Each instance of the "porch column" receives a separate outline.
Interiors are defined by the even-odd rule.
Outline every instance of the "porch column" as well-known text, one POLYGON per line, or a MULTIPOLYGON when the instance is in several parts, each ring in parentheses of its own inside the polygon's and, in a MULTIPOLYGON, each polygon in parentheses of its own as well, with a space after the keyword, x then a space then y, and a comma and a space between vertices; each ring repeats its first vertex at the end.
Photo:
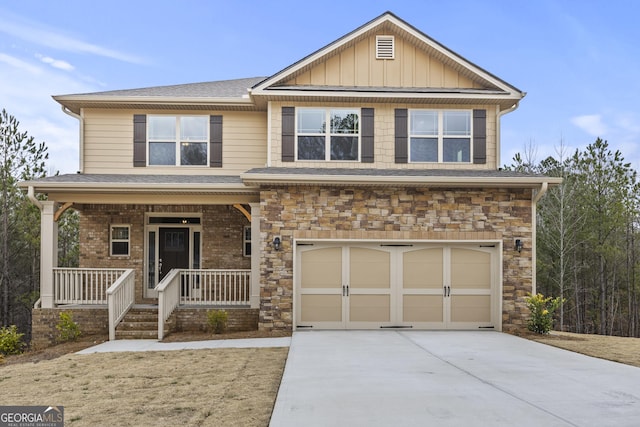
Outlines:
POLYGON ((41 218, 41 249, 40 292, 41 308, 55 308, 54 298, 53 275, 53 269, 57 267, 58 249, 58 224, 54 220, 57 203, 52 201, 42 201, 41 218))
POLYGON ((260 230, 260 203, 250 203, 251 213, 251 285, 250 300, 251 308, 260 308, 260 263, 261 253, 260 230))

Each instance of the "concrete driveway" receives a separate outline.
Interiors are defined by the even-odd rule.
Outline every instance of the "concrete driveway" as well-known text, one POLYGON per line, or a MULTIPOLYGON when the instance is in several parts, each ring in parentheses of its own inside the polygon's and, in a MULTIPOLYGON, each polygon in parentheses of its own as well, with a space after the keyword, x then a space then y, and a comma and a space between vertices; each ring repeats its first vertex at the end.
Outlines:
POLYGON ((497 332, 386 331, 307 331, 294 333, 289 354, 270 425, 274 427, 293 426, 438 426, 510 426, 617 426, 640 426, 640 368, 592 358, 497 332))

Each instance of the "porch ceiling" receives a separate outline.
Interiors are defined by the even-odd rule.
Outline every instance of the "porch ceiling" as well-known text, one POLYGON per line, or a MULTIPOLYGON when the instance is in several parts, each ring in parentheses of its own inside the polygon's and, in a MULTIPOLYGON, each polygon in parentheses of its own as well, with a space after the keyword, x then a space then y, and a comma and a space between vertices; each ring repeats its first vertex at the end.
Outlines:
POLYGON ((67 174, 18 183, 20 187, 26 189, 32 187, 35 193, 47 194, 49 200, 61 202, 92 203, 135 203, 174 204, 231 204, 255 202, 259 201, 259 188, 245 185, 238 176, 180 175, 151 175, 67 174))

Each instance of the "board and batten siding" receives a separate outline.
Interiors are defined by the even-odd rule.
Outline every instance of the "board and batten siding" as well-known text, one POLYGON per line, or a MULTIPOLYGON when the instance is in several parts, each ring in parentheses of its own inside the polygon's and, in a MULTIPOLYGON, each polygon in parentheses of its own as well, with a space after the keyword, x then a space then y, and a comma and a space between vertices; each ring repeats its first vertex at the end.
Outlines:
POLYGON ((419 47, 397 35, 395 37, 395 60, 376 60, 375 54, 376 46, 376 35, 389 35, 382 32, 370 36, 341 51, 337 54, 288 81, 286 85, 355 86, 381 86, 414 88, 419 87, 446 88, 482 88, 480 84, 445 64, 419 47))
POLYGON ((373 162, 353 161, 296 161, 282 161, 282 107, 292 107, 292 102, 272 102, 272 108, 271 137, 272 141, 271 154, 271 166, 276 167, 343 168, 415 169, 453 169, 476 170, 497 170, 496 143, 496 107, 489 105, 441 105, 435 106, 431 104, 378 104, 300 103, 295 104, 295 108, 310 107, 373 108, 373 162), (396 163, 395 136, 395 109, 425 109, 454 110, 462 108, 469 111, 478 110, 486 110, 486 147, 486 163, 396 163))
POLYGON ((175 111, 121 111, 102 109, 86 109, 84 113, 84 173, 119 174, 166 174, 237 175, 251 168, 264 167, 267 156, 267 125, 266 114, 262 112, 199 111, 195 112, 175 111), (223 160, 222 167, 183 167, 179 166, 167 167, 161 166, 133 167, 133 118, 134 114, 223 115, 223 160))

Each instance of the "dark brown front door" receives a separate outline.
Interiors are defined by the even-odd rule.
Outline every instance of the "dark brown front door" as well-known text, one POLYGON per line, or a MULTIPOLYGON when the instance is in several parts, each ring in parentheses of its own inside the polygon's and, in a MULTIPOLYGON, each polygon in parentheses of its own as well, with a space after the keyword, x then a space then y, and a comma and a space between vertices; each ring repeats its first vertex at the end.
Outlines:
POLYGON ((176 268, 185 269, 189 268, 189 228, 159 228, 159 260, 160 266, 159 273, 159 280, 162 280, 172 269, 176 268))

